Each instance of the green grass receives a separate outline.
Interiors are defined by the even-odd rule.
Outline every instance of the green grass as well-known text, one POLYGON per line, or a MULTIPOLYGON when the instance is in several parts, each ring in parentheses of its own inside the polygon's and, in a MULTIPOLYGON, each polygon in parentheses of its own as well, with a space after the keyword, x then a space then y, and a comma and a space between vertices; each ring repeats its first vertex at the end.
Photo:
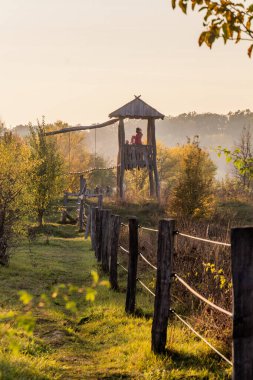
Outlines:
MULTIPOLYGON (((62 302, 54 299, 50 308, 34 308, 33 313, 37 320, 33 338, 20 333, 11 322, 1 322, 0 327, 0 380, 39 380, 105 379, 148 379, 152 380, 169 379, 230 379, 230 371, 229 367, 209 350, 210 349, 179 324, 174 322, 168 330, 168 356, 156 357, 150 350, 150 340, 152 319, 148 317, 128 317, 124 311, 126 276, 121 270, 120 275, 120 292, 115 292, 105 287, 98 287, 98 293, 94 303, 86 302, 84 298, 79 299, 79 311, 75 316, 66 310, 62 302), (18 342, 19 350, 9 345, 10 337, 18 342), (12 332, 11 337, 6 331, 12 332)), ((41 233, 30 247, 24 241, 12 257, 9 268, 0 268, 0 312, 12 311, 19 312, 25 307, 20 304, 17 292, 22 289, 34 295, 34 300, 38 301, 41 293, 51 294, 52 286, 61 283, 70 283, 80 286, 90 286, 91 280, 90 272, 94 269, 99 271, 89 241, 84 241, 81 235, 76 232, 76 226, 47 225, 47 236, 41 233)), ((137 306, 141 312, 151 315, 153 302, 152 297, 139 289, 137 296, 137 306)))
POLYGON ((228 215, 228 218, 232 219, 234 222, 234 224, 247 225, 252 225, 253 223, 253 203, 251 202, 242 201, 234 200, 230 200, 232 201, 227 201, 219 204, 219 205, 218 209, 220 214, 227 215, 228 215))

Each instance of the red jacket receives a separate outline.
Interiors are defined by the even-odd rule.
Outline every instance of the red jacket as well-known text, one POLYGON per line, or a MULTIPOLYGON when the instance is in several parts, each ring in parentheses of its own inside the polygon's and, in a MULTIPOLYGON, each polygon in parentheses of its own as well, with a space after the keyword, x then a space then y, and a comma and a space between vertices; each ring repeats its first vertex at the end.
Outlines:
POLYGON ((143 134, 140 132, 138 132, 135 137, 135 144, 142 144, 142 138, 143 134))

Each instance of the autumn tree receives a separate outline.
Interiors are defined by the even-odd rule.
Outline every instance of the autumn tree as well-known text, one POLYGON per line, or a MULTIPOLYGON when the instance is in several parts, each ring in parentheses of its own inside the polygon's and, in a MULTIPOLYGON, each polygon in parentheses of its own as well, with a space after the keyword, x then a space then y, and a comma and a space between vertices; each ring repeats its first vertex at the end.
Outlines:
POLYGON ((213 188, 216 169, 207 152, 200 148, 198 140, 190 141, 185 145, 181 147, 179 169, 179 173, 176 180, 176 184, 172 192, 169 205, 171 209, 176 215, 194 217, 203 217, 208 216, 213 209, 214 203, 214 188, 213 188))
POLYGON ((244 189, 249 189, 253 178, 253 155, 252 138, 252 134, 250 126, 243 128, 240 138, 237 144, 238 153, 238 157, 242 164, 245 169, 246 170, 241 170, 236 167, 234 167, 234 172, 235 176, 242 185, 244 189))
POLYGON ((172 0, 172 6, 174 10, 178 6, 186 14, 189 7, 194 11, 195 10, 204 13, 203 24, 204 29, 199 37, 199 45, 206 44, 210 49, 216 40, 222 38, 225 44, 229 41, 237 43, 243 40, 250 42, 248 49, 248 55, 251 57, 253 46, 253 29, 252 25, 253 13, 253 4, 249 4, 246 2, 233 2, 229 0, 172 0))
POLYGON ((6 131, 0 138, 0 265, 8 265, 11 250, 17 238, 27 230, 28 216, 31 212, 32 208, 33 196, 29 191, 29 187, 32 173, 36 162, 31 160, 29 147, 19 138, 6 131))
MULTIPOLYGON (((180 172, 180 158, 182 155, 183 146, 168 147, 161 143, 162 142, 157 142, 157 164, 158 170, 161 186, 161 193, 163 201, 165 202, 171 193, 180 172)), ((149 198, 149 183, 148 172, 146 168, 144 168, 139 170, 137 169, 126 171, 125 179, 128 195, 131 198, 138 199, 145 199, 149 198)))
POLYGON ((45 124, 44 119, 40 125, 40 123, 35 127, 30 126, 30 134, 29 141, 31 152, 31 159, 35 161, 36 165, 33 172, 33 178, 31 190, 34 195, 34 205, 37 215, 38 226, 42 226, 44 214, 50 203, 60 195, 62 195, 64 184, 63 167, 63 163, 54 138, 49 138, 45 136, 45 124))
POLYGON ((252 139, 252 135, 250 127, 244 127, 241 134, 240 138, 234 149, 230 149, 224 148, 220 146, 217 148, 218 156, 225 155, 227 162, 231 162, 234 167, 234 171, 237 178, 241 183, 244 189, 249 188, 252 182, 253 178, 253 154, 252 139))

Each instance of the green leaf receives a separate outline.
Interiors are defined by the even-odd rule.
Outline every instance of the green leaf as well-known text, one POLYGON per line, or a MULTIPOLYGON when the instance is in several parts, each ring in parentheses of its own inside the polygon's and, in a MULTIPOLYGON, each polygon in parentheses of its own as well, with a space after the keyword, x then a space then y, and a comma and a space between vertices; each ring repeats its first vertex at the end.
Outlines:
POLYGON ((172 0, 172 8, 175 9, 176 7, 176 0, 172 0))
POLYGON ((93 289, 91 288, 87 288, 86 290, 86 294, 85 298, 87 302, 88 301, 94 302, 97 292, 93 289))
POLYGON ((76 313, 77 311, 77 309, 76 302, 72 301, 68 301, 65 306, 66 309, 71 311, 72 313, 76 313))
POLYGON ((93 270, 92 269, 91 274, 93 281, 93 286, 96 286, 97 285, 99 280, 99 276, 97 272, 93 270))
POLYGON ((32 300, 33 298, 34 297, 27 292, 22 290, 18 292, 20 301, 25 305, 28 305, 32 300))
POLYGON ((33 316, 29 313, 27 313, 27 314, 19 316, 17 319, 17 324, 18 328, 20 328, 26 332, 26 333, 31 334, 32 334, 33 331, 35 326, 35 320, 33 316))

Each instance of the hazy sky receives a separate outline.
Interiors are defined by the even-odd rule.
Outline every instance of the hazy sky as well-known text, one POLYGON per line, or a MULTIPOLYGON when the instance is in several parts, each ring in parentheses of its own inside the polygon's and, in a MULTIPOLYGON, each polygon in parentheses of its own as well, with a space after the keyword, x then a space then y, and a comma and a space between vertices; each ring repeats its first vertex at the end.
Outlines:
POLYGON ((221 44, 210 51, 207 47, 198 48, 197 39, 201 29, 201 17, 197 14, 184 15, 178 11, 172 11, 170 1, 156 0, 0 0, 1 7, 0 28, 0 89, 0 116, 8 126, 34 121, 44 115, 49 123, 61 119, 73 125, 79 123, 85 124, 105 121, 109 113, 133 98, 134 94, 142 94, 143 99, 167 115, 175 115, 179 113, 191 111, 203 112, 207 111, 226 113, 231 110, 252 108, 253 90, 252 60, 246 55, 247 43, 225 47, 221 44))

